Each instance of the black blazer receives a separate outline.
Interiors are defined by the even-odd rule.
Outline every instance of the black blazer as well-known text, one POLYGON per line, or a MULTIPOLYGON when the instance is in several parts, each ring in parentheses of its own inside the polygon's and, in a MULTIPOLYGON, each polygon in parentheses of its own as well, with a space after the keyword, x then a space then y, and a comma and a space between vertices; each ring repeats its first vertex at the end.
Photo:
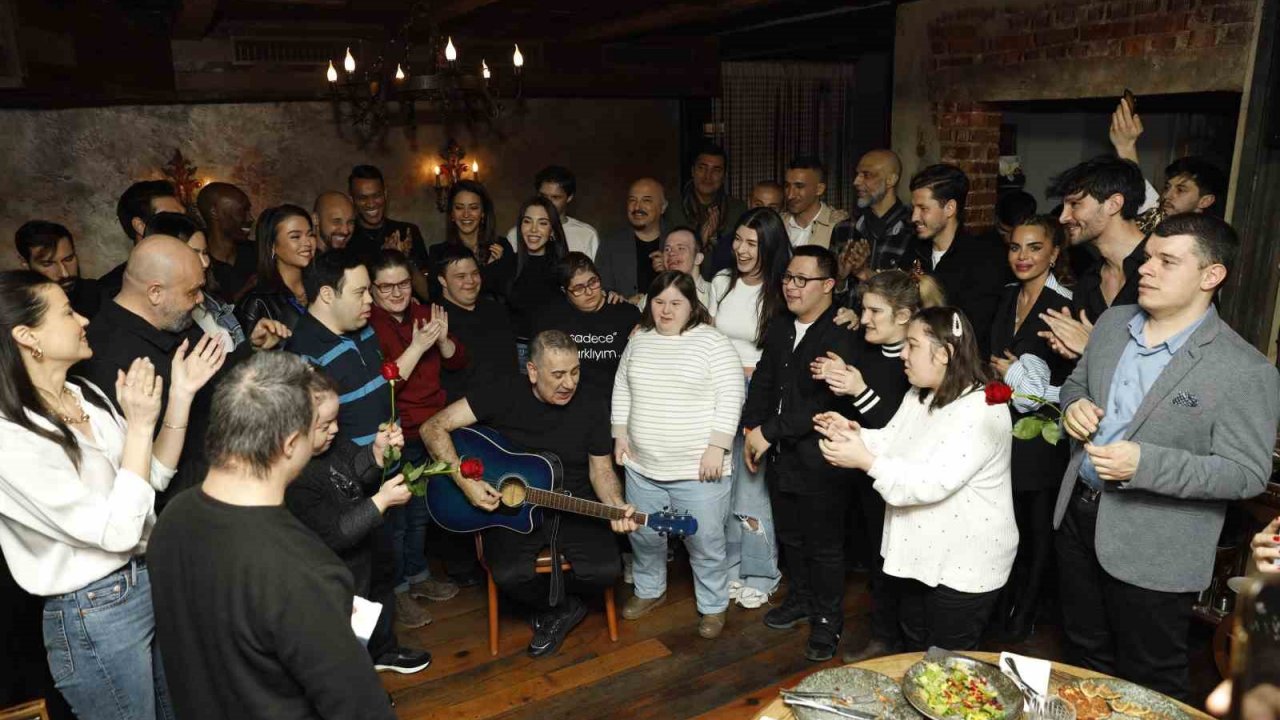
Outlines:
POLYGON ((832 351, 851 364, 854 359, 857 334, 833 323, 837 308, 833 305, 808 329, 799 345, 792 350, 796 333, 794 315, 785 313, 773 319, 767 326, 761 358, 753 374, 743 414, 743 427, 749 428, 759 427, 771 445, 766 476, 782 491, 804 494, 821 494, 833 483, 847 483, 846 471, 829 465, 823 457, 818 446, 820 437, 813 428, 813 415, 830 410, 848 412, 847 402, 832 393, 825 382, 813 379, 809 370, 810 362, 832 351))
POLYGON ((918 240, 915 247, 916 256, 925 272, 929 273, 943 288, 949 305, 957 307, 964 313, 972 325, 981 351, 985 356, 990 354, 989 342, 992 324, 1004 287, 1008 265, 1003 253, 992 242, 959 230, 948 251, 934 268, 932 261, 932 241, 918 240))
MULTIPOLYGON (((1061 386, 1076 364, 1052 351, 1046 340, 1037 334, 1049 328, 1039 315, 1049 309, 1060 309, 1071 304, 1070 299, 1047 287, 1043 288, 1036 302, 1018 330, 1014 332, 1017 299, 1021 286, 1016 283, 1005 288, 996 312, 991 332, 991 355, 1002 356, 1007 351, 1018 357, 1028 354, 1034 355, 1046 362, 1050 370, 1050 385, 1061 386)), ((1055 445, 1051 445, 1039 437, 1028 440, 1013 439, 1011 464, 1013 488, 1016 493, 1056 488, 1059 484, 1069 459, 1069 442, 1065 436, 1055 445)), ((1013 423, 1034 413, 1019 413, 1010 406, 1013 423)), ((1038 412, 1053 417, 1052 409, 1043 408, 1038 412)))

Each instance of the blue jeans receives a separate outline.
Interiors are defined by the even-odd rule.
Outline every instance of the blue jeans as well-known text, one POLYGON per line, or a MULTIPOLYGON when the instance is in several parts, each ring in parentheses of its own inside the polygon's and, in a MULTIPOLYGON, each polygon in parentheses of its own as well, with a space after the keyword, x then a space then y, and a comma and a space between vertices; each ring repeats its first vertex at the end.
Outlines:
POLYGON ((743 459, 744 437, 740 432, 734 442, 731 512, 725 530, 729 575, 730 581, 737 580, 752 588, 768 594, 777 589, 781 576, 778 564, 778 548, 775 535, 772 510, 765 478, 765 458, 761 459, 757 472, 751 474, 743 459), (747 519, 755 519, 754 530, 747 523, 747 519))
MULTIPOLYGON (((727 479, 711 482, 701 482, 697 480, 654 481, 627 467, 626 472, 626 498, 638 512, 657 512, 669 507, 690 513, 698 522, 698 532, 684 539, 694 576, 697 607, 700 614, 724 613, 729 603, 724 529, 729 508, 731 489, 727 479)), ((641 598, 657 598, 666 591, 666 558, 667 538, 647 527, 642 527, 629 535, 634 554, 633 571, 635 595, 641 598)))
POLYGON ((77 591, 46 598, 43 613, 43 636, 51 674, 55 685, 81 720, 174 718, 157 646, 154 642, 155 625, 148 572, 144 564, 136 560, 77 591))
MULTIPOLYGON (((431 517, 424 496, 413 496, 405 505, 388 509, 386 515, 392 534, 394 573, 394 589, 396 593, 408 592, 410 585, 430 579, 431 575, 425 554, 426 532, 431 517)), ((415 438, 407 438, 402 453, 402 460, 417 465, 427 460, 428 455, 422 442, 415 438)))

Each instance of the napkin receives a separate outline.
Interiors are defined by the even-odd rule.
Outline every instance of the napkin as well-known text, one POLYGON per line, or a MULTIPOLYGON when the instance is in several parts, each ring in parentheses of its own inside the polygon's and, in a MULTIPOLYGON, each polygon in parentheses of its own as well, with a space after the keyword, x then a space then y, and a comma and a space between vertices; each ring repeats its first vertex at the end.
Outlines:
POLYGON ((1006 658, 1012 658, 1017 665, 1021 676, 1030 687, 1043 695, 1047 695, 1051 668, 1051 661, 1033 658, 1006 652, 1001 652, 999 662, 1000 670, 1013 679, 1013 673, 1007 665, 1006 658))
POLYGON ((351 619, 352 628, 356 636, 366 645, 377 623, 383 607, 381 603, 373 602, 359 596, 353 596, 353 611, 351 619))

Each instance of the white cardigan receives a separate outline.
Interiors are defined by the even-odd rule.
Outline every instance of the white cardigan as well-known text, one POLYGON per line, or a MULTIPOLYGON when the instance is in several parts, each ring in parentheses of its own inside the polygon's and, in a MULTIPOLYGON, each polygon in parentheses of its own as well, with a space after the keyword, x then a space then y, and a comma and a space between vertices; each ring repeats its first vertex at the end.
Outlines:
POLYGON ((868 473, 887 504, 881 549, 886 574, 917 580, 931 587, 942 585, 961 592, 978 593, 1003 588, 1012 568, 1019 538, 1013 508, 1010 465, 1011 449, 1011 420, 1007 405, 987 405, 982 390, 973 391, 933 412, 913 388, 904 399, 891 421, 881 430, 861 430, 862 439, 876 458, 868 473))

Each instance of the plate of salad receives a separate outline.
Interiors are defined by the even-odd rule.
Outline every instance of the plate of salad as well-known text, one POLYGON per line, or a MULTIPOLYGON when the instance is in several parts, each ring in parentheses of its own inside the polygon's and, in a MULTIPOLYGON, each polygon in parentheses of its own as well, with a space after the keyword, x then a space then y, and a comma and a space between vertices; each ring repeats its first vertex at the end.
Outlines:
POLYGON ((922 660, 909 668, 902 681, 903 693, 910 704, 931 720, 1017 720, 1022 714, 1023 698, 1015 684, 995 667, 961 656, 949 656, 939 661, 922 660))

